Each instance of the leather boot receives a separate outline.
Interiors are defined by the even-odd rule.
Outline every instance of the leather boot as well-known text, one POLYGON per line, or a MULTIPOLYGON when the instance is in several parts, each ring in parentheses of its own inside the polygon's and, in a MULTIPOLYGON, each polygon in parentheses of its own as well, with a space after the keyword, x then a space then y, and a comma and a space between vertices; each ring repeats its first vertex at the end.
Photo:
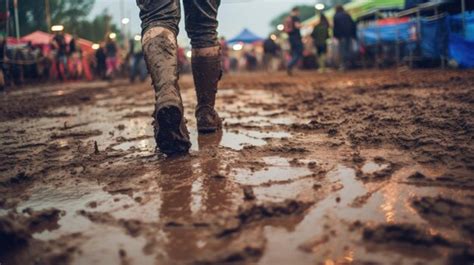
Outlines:
POLYGON ((212 48, 216 48, 216 52, 212 52, 207 54, 200 53, 199 49, 193 50, 192 69, 198 104, 197 103, 195 114, 197 122, 198 133, 211 133, 219 130, 222 126, 222 121, 215 109, 215 102, 218 82, 222 75, 221 62, 221 58, 219 50, 219 47, 210 47, 212 48))
POLYGON ((178 83, 178 70, 177 47, 176 37, 173 32, 165 28, 159 27, 155 27, 146 31, 142 41, 145 58, 155 92, 155 109, 153 114, 154 122, 154 135, 159 150, 168 155, 187 152, 191 145, 188 132, 183 114, 183 106, 178 83))

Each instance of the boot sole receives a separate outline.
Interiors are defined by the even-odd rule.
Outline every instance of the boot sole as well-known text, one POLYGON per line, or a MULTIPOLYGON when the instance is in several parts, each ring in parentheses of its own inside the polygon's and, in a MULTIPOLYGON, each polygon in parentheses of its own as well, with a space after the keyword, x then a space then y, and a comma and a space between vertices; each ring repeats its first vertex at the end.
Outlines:
POLYGON ((217 131, 219 129, 215 127, 207 127, 205 128, 199 128, 198 131, 200 133, 206 134, 211 133, 213 133, 217 131))
POLYGON ((159 127, 158 135, 156 140, 160 151, 168 155, 175 154, 183 153, 187 153, 191 145, 186 132, 181 132, 181 123, 183 118, 181 112, 179 108, 175 106, 167 106, 161 108, 157 113, 156 117, 159 127))

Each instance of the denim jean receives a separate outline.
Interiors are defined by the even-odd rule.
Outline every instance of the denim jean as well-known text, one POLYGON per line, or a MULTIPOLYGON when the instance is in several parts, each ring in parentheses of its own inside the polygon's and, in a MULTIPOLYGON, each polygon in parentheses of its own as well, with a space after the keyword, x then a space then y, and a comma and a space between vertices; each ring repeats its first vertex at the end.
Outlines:
MULTIPOLYGON (((217 35, 217 26, 218 28, 217 14, 218 8, 220 4, 220 0, 183 0, 185 19, 185 28, 189 38, 191 39, 191 44, 193 48, 202 48, 211 47, 219 45, 217 35)), ((181 18, 181 7, 180 0, 136 0, 138 6, 140 10, 140 16, 142 23, 142 34, 149 28, 157 26, 167 28, 177 35, 179 31, 178 25, 181 18)))
POLYGON ((139 76, 141 81, 143 81, 146 79, 147 75, 146 64, 145 66, 144 58, 142 54, 136 54, 132 56, 130 80, 133 82, 137 76, 139 76))
POLYGON ((291 69, 302 59, 303 55, 303 44, 297 43, 295 44, 291 44, 291 59, 288 64, 288 69, 291 69))
POLYGON ((350 38, 343 38, 339 39, 339 48, 340 60, 340 64, 341 68, 347 68, 349 65, 351 61, 352 57, 352 39, 350 38))

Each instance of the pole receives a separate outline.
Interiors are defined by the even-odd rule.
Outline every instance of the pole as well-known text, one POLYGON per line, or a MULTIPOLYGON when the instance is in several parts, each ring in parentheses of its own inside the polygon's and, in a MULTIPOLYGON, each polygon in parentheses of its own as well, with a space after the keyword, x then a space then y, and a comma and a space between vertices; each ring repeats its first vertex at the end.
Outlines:
POLYGON ((466 32, 466 23, 465 12, 466 8, 465 4, 465 0, 461 0, 462 17, 463 31, 463 36, 466 32))
POLYGON ((122 43, 122 47, 125 47, 125 28, 126 26, 122 21, 124 17, 124 7, 123 0, 120 0, 120 21, 121 29, 122 43))
POLYGON ((20 38, 20 28, 18 14, 18 0, 14 0, 14 5, 15 21, 16 37, 18 41, 20 38))
MULTIPOLYGON (((5 39, 5 44, 3 48, 4 50, 2 51, 3 57, 1 58, 0 59, 4 61, 5 61, 6 57, 6 52, 8 44, 9 30, 9 22, 10 18, 9 13, 10 13, 9 6, 9 0, 6 0, 6 22, 5 39)), ((0 71, 2 70, 1 68, 0 71)))
POLYGON ((45 0, 45 11, 47 27, 48 27, 48 32, 52 31, 51 30, 51 20, 50 9, 49 0, 45 0))
POLYGON ((6 17, 7 15, 6 20, 6 38, 10 37, 9 36, 9 29, 10 31, 9 26, 10 28, 9 23, 10 18, 9 1, 11 0, 7 0, 6 3, 6 17))

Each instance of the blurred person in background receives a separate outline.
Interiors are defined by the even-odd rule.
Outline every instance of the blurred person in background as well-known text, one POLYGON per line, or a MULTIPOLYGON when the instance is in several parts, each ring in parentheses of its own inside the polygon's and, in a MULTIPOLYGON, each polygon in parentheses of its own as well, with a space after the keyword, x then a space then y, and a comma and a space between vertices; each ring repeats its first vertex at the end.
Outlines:
POLYGON ((252 49, 247 51, 244 55, 246 62, 246 70, 251 72, 256 70, 258 65, 258 62, 255 50, 253 47, 252 49))
POLYGON ((303 56, 303 52, 304 48, 300 31, 301 25, 301 21, 299 17, 299 9, 296 7, 291 10, 290 16, 286 18, 285 22, 284 27, 285 32, 289 35, 289 41, 291 49, 291 59, 287 66, 287 73, 291 76, 293 71, 293 67, 299 63, 303 56))
POLYGON ((70 41, 69 44, 68 57, 69 65, 68 63, 69 68, 69 72, 70 78, 77 79, 81 79, 83 76, 82 54, 82 53, 80 49, 77 45, 76 36, 73 36, 70 41))
POLYGON ((106 58, 105 47, 104 43, 101 43, 99 47, 96 51, 95 54, 96 68, 96 76, 100 78, 101 79, 105 79, 106 77, 106 66, 107 68, 106 62, 106 58))
POLYGON ((110 37, 108 37, 105 45, 106 65, 106 78, 110 80, 118 70, 118 47, 115 41, 115 40, 110 37))
POLYGON ((52 45, 55 52, 55 63, 57 74, 59 80, 66 80, 67 78, 67 45, 63 31, 58 31, 55 35, 53 39, 52 45))
MULTIPOLYGON (((181 15, 180 0, 137 0, 142 24, 142 42, 145 59, 155 92, 154 131, 158 149, 167 155, 187 153, 191 145, 185 120, 182 100, 178 83, 178 52, 177 37, 179 30, 178 26, 181 15)), ((184 1, 185 25, 188 36, 191 40, 192 52, 192 69, 197 99, 197 105, 195 111, 195 115, 197 123, 197 129, 199 133, 212 133, 218 131, 223 123, 215 109, 215 102, 218 82, 222 76, 221 55, 221 47, 217 36, 217 12, 221 0, 201 0, 199 1, 184 1)))
POLYGON ((135 38, 130 41, 130 57, 132 61, 131 64, 130 82, 133 83, 135 80, 138 75, 143 83, 146 80, 147 74, 146 68, 144 63, 144 59, 141 41, 141 38, 135 38))
POLYGON ((68 53, 70 56, 76 52, 76 38, 77 37, 73 36, 70 41, 69 44, 69 48, 68 53))
POLYGON ((24 64, 24 69, 25 79, 30 82, 35 81, 37 80, 38 76, 38 71, 36 53, 36 47, 33 46, 31 41, 27 43, 26 49, 24 52, 25 54, 26 64, 24 64))
POLYGON ((334 37, 338 40, 340 64, 339 69, 344 70, 348 68, 350 64, 352 57, 352 42, 356 37, 356 25, 352 18, 344 9, 342 5, 336 5, 336 12, 334 16, 334 26, 333 33, 334 37))
POLYGON ((70 77, 77 80, 81 79, 83 76, 83 71, 82 58, 82 54, 80 50, 76 48, 75 52, 70 55, 69 60, 69 69, 70 77))
POLYGON ((178 70, 180 74, 183 73, 185 73, 191 70, 191 67, 187 57, 185 49, 181 47, 178 47, 177 58, 178 56, 178 70))
POLYGON ((323 13, 321 13, 319 22, 314 28, 311 34, 313 40, 313 44, 317 52, 318 64, 320 73, 325 71, 325 65, 327 49, 327 41, 329 38, 329 29, 330 27, 329 22, 326 17, 323 13))
POLYGON ((5 58, 6 58, 5 54, 6 48, 6 38, 0 35, 0 90, 3 90, 5 87, 5 81, 4 68, 3 66, 5 58))
POLYGON ((222 68, 225 73, 229 72, 230 68, 230 67, 229 48, 226 39, 223 37, 221 37, 220 40, 221 51, 222 61, 222 68))
POLYGON ((263 60, 264 66, 267 72, 268 71, 273 71, 277 70, 278 64, 278 55, 280 51, 280 49, 279 45, 275 42, 276 36, 272 34, 264 41, 263 46, 264 53, 263 60))

